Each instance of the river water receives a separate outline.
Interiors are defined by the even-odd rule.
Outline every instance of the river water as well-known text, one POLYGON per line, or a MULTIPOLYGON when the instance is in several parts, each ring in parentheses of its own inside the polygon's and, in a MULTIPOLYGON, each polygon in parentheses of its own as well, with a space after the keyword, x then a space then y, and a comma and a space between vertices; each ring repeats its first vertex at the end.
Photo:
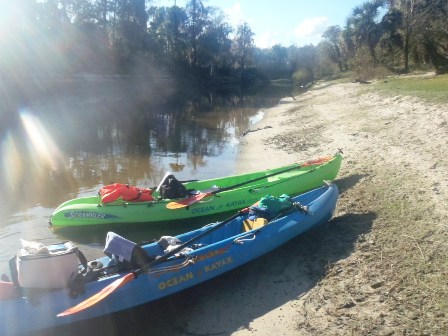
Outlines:
MULTIPOLYGON (((0 205, 0 273, 8 272, 8 259, 16 253, 20 245, 20 239, 49 243, 70 240, 74 241, 86 255, 88 259, 101 256, 106 231, 116 231, 114 227, 105 227, 100 230, 85 228, 67 233, 53 232, 48 225, 48 220, 54 209, 61 203, 72 198, 95 195, 102 186, 115 182, 126 183, 140 187, 152 187, 158 184, 167 171, 172 172, 179 180, 204 179, 235 174, 238 145, 242 134, 262 118, 264 108, 275 105, 289 91, 276 88, 250 94, 235 94, 187 93, 177 88, 175 83, 166 79, 155 80, 150 86, 133 83, 114 78, 104 79, 82 77, 50 85, 36 83, 22 95, 28 99, 11 99, 16 104, 10 104, 7 118, 2 119, 0 144, 1 156, 0 177, 3 200, 0 205)), ((137 225, 121 228, 119 233, 136 242, 147 241, 158 238, 163 234, 173 234, 186 231, 185 227, 172 227, 169 233, 162 227, 137 225)))

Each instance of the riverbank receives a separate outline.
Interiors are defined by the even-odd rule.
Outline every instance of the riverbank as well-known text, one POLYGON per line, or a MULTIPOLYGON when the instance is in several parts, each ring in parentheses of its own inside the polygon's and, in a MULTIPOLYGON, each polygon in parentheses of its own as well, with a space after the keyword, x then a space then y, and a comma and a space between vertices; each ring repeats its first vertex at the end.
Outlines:
POLYGON ((446 280, 448 251, 447 238, 448 164, 447 149, 448 111, 446 106, 426 103, 414 97, 382 96, 374 90, 382 82, 375 82, 367 86, 356 83, 326 83, 299 96, 283 99, 279 105, 266 111, 265 118, 241 139, 238 172, 260 170, 294 162, 301 162, 343 150, 344 160, 337 183, 342 193, 334 219, 321 229, 298 238, 276 251, 194 292, 201 295, 175 323, 182 326, 182 335, 348 335, 443 335, 448 332, 446 280))
POLYGON ((156 302, 112 315, 63 331, 68 335, 119 335, 124 331, 133 335, 194 336, 203 335, 261 336, 274 335, 448 335, 448 294, 446 290, 446 280, 448 273, 448 210, 448 157, 446 153, 448 142, 448 106, 426 103, 412 96, 382 96, 377 89, 384 82, 374 82, 370 84, 326 82, 299 96, 284 99, 276 106, 267 110, 264 118, 242 137, 238 157, 238 172, 256 171, 294 162, 302 162, 343 150, 344 161, 336 182, 341 193, 334 219, 315 231, 302 235, 278 249, 242 267, 203 284, 156 302))

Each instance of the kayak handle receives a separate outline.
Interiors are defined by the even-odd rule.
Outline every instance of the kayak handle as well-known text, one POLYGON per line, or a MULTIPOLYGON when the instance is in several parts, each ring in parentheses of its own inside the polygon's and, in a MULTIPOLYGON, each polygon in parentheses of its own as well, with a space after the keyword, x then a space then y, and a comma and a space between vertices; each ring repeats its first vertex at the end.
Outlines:
POLYGON ((262 191, 267 188, 269 188, 269 186, 264 186, 260 188, 251 188, 249 191, 249 193, 254 194, 254 193, 258 193, 262 191))
POLYGON ((172 265, 170 266, 160 267, 156 269, 151 269, 144 273, 149 274, 155 274, 171 272, 176 271, 183 268, 195 263, 195 262, 194 258, 188 257, 184 260, 184 261, 178 264, 172 265))
POLYGON ((236 238, 233 242, 234 243, 242 245, 245 243, 243 242, 251 241, 255 240, 256 236, 256 233, 260 230, 257 230, 257 231, 249 233, 240 237, 236 238))

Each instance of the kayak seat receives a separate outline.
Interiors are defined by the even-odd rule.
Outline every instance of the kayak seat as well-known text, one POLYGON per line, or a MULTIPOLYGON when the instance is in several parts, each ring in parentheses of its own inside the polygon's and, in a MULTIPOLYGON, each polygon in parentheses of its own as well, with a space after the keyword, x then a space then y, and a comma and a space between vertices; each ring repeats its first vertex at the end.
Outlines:
POLYGON ((221 228, 209 234, 204 237, 199 242, 202 244, 207 245, 215 243, 217 241, 221 241, 221 240, 229 238, 241 233, 242 232, 242 228, 240 220, 236 220, 221 228))
POLYGON ((268 223, 268 220, 265 218, 259 217, 255 219, 250 219, 248 218, 243 221, 243 231, 246 232, 250 231, 254 229, 257 229, 262 227, 268 223))
POLYGON ((139 245, 113 232, 108 232, 106 237, 106 241, 105 246, 103 252, 110 258, 115 260, 124 269, 128 268, 129 269, 141 268, 148 263, 153 261, 155 257, 148 255, 147 251, 139 245))

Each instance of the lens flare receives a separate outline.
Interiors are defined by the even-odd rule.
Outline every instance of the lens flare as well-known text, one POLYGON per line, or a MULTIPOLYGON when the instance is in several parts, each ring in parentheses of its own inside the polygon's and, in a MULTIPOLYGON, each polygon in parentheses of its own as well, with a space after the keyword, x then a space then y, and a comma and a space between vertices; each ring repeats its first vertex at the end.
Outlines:
POLYGON ((62 158, 60 151, 38 118, 28 111, 24 110, 20 112, 20 117, 29 138, 29 146, 30 154, 34 155, 36 165, 41 165, 50 167, 52 170, 56 170, 61 162, 62 158))
POLYGON ((1 144, 0 152, 2 160, 2 171, 4 183, 8 188, 8 190, 15 190, 19 180, 23 173, 23 166, 18 149, 12 135, 8 132, 5 136, 1 144))

